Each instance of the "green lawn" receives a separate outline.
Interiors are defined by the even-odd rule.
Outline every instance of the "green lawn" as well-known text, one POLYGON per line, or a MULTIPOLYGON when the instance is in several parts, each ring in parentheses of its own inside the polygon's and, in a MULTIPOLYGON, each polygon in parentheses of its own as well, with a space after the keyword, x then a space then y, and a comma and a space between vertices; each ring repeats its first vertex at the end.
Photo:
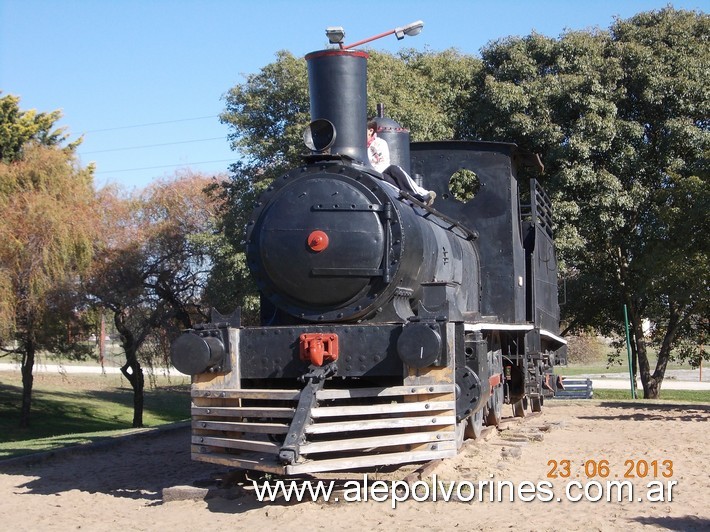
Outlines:
MULTIPOLYGON (((18 428, 22 390, 19 372, 2 372, 0 376, 0 459, 40 451, 46 451, 71 444, 94 441, 132 430, 133 408, 133 391, 125 380, 117 375, 57 375, 39 374, 35 376, 30 426, 25 429, 18 428)), ((153 427, 189 419, 190 399, 188 385, 179 377, 177 382, 169 383, 161 379, 155 389, 146 388, 143 419, 145 427, 153 427)))
MULTIPOLYGON (((710 403, 710 391, 704 390, 667 390, 661 389, 660 396, 660 400, 667 401, 691 402, 704 403, 710 403)), ((593 389, 594 399, 607 400, 625 400, 632 401, 629 390, 599 389, 593 389)), ((642 390, 637 390, 637 393, 642 394, 642 390)), ((641 403, 642 399, 636 399, 641 403)))

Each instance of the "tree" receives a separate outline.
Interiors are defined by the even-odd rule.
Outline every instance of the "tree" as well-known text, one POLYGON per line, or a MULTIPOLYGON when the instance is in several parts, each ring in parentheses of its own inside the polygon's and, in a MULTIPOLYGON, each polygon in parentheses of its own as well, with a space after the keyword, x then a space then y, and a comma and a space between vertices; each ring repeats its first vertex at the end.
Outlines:
POLYGON ((605 331, 623 331, 623 304, 628 308, 645 398, 657 397, 674 346, 696 340, 708 311, 708 271, 707 244, 709 193, 707 161, 710 145, 710 102, 706 66, 710 60, 710 16, 668 8, 615 22, 609 31, 568 32, 558 40, 535 35, 501 40, 483 50, 484 71, 479 79, 480 97, 469 110, 469 121, 480 137, 513 141, 530 150, 542 153, 556 208, 558 229, 556 241, 567 271, 572 298, 565 311, 571 326, 593 325, 605 331), (645 318, 656 324, 653 339, 659 346, 656 368, 651 372, 642 324, 645 318))
POLYGON ((368 63, 368 108, 370 116, 374 116, 377 103, 385 104, 386 114, 410 130, 413 141, 452 139, 465 139, 469 133, 463 110, 468 109, 476 94, 476 82, 483 64, 480 60, 451 49, 440 52, 423 52, 407 49, 395 55, 371 51, 368 63))
POLYGON ((82 169, 77 166, 72 154, 54 147, 47 147, 30 142, 21 148, 18 158, 12 162, 0 162, 0 210, 3 214, 0 225, 0 345, 4 351, 21 355, 23 394, 20 425, 24 427, 29 425, 32 394, 34 360, 38 349, 51 348, 73 350, 77 346, 67 338, 67 323, 77 319, 76 309, 78 277, 89 264, 92 252, 95 207, 92 180, 92 168, 82 169))
POLYGON ((156 182, 142 192, 126 196, 111 188, 100 191, 103 217, 101 229, 102 234, 86 289, 95 304, 112 312, 127 362, 120 369, 134 390, 134 406, 133 427, 143 426, 143 393, 145 380, 140 357, 151 350, 150 342, 162 344, 160 332, 190 328, 195 319, 204 320, 207 311, 202 298, 210 266, 207 243, 211 231, 218 202, 204 191, 214 180, 208 177, 187 172, 170 181, 156 182))
MULTIPOLYGON (((19 107, 20 98, 12 95, 8 95, 0 98, 0 161, 7 162, 15 161, 21 158, 24 150, 28 145, 37 144, 47 146, 60 147, 68 138, 64 128, 55 128, 55 124, 61 117, 61 111, 55 111, 48 113, 39 113, 34 110, 21 111, 19 107)), ((61 148, 71 153, 81 142, 81 138, 61 148)))

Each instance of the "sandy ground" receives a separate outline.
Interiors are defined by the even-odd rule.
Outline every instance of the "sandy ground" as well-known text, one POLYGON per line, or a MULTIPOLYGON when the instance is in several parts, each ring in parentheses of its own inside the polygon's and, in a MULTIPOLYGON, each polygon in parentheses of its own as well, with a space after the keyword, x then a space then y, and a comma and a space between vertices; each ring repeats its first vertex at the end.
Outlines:
MULTIPOLYGON (((207 485, 227 472, 225 468, 190 461, 187 429, 179 429, 127 440, 112 445, 59 454, 34 463, 0 463, 0 516, 5 530, 232 530, 236 529, 345 530, 477 529, 492 530, 584 530, 641 529, 710 530, 710 423, 710 405, 600 403, 596 401, 558 402, 546 405, 542 415, 522 421, 507 419, 502 431, 491 431, 486 440, 467 443, 462 453, 422 474, 429 489, 434 479, 446 489, 451 481, 468 481, 474 485, 474 500, 465 502, 472 494, 465 487, 448 502, 401 502, 393 510, 391 501, 344 502, 345 496, 354 497, 351 480, 362 481, 362 473, 339 474, 338 502, 291 502, 259 503, 249 482, 228 489, 212 487, 209 497, 164 502, 163 489, 181 485, 207 485), (608 480, 621 481, 632 464, 637 477, 628 479, 634 488, 633 501, 567 501, 566 485, 572 497, 582 497, 586 483, 591 498, 596 498, 608 480), (482 502, 478 500, 479 482, 507 481, 523 489, 523 497, 536 499, 525 503, 517 492, 514 501, 490 501, 491 492, 484 485, 482 502), (654 481, 663 485, 664 502, 649 502, 647 496, 661 496, 654 481), (524 480, 543 489, 531 493, 524 480), (645 471, 641 460, 650 465, 644 479, 638 476, 645 471)), ((371 472, 368 481, 414 480, 413 466, 386 472, 371 472)), ((425 486, 420 482, 418 494, 423 497, 425 486)))

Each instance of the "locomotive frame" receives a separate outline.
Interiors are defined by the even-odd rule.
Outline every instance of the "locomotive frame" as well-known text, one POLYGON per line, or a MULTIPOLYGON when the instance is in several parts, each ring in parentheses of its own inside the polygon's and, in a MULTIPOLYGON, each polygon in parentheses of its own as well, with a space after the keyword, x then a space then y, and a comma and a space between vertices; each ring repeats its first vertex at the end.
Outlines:
POLYGON ((512 144, 464 141, 410 143, 407 131, 389 119, 381 119, 381 133, 390 143, 395 161, 438 197, 434 208, 387 184, 366 162, 365 146, 367 53, 333 48, 308 54, 312 123, 304 136, 311 151, 302 165, 276 180, 258 202, 247 230, 247 257, 262 297, 262 325, 242 327, 238 312, 227 317, 215 312, 211 321, 185 333, 172 344, 173 363, 180 371, 192 375, 192 456, 195 460, 288 475, 426 461, 456 455, 466 437, 479 437, 483 425, 499 425, 504 403, 512 404, 514 416, 523 416, 528 407, 539 412, 555 386, 550 379, 553 366, 565 360, 566 341, 558 336, 559 314, 550 202, 536 179, 530 179, 529 205, 521 207, 517 172, 524 165, 542 170, 539 159, 512 144), (450 191, 450 178, 461 169, 475 172, 481 188, 469 202, 457 201, 450 191))

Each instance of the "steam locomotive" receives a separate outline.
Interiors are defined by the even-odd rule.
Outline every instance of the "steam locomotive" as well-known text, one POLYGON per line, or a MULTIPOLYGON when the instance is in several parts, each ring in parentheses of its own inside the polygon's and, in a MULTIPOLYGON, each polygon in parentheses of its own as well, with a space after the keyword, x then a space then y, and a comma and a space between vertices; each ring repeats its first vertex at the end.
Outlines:
POLYGON ((226 317, 214 311, 211 322, 185 332, 172 345, 172 362, 177 369, 192 376, 192 458, 201 461, 289 475, 424 461, 454 456, 466 437, 479 438, 483 426, 500 424, 503 404, 512 404, 514 416, 524 416, 527 409, 538 412, 552 392, 552 367, 565 359, 566 343, 558 334, 557 267, 552 237, 551 202, 535 178, 529 180, 529 194, 517 179, 521 167, 542 171, 540 159, 510 143, 455 141, 410 143, 409 132, 390 118, 378 117, 379 136, 388 141, 392 161, 437 196, 434 206, 390 185, 367 162, 367 53, 346 49, 328 49, 307 54, 312 122, 303 135, 309 152, 301 165, 275 180, 257 203, 247 229, 247 259, 261 296, 261 326, 242 326, 238 311, 226 317), (470 197, 457 198, 452 192, 462 176, 470 197))

